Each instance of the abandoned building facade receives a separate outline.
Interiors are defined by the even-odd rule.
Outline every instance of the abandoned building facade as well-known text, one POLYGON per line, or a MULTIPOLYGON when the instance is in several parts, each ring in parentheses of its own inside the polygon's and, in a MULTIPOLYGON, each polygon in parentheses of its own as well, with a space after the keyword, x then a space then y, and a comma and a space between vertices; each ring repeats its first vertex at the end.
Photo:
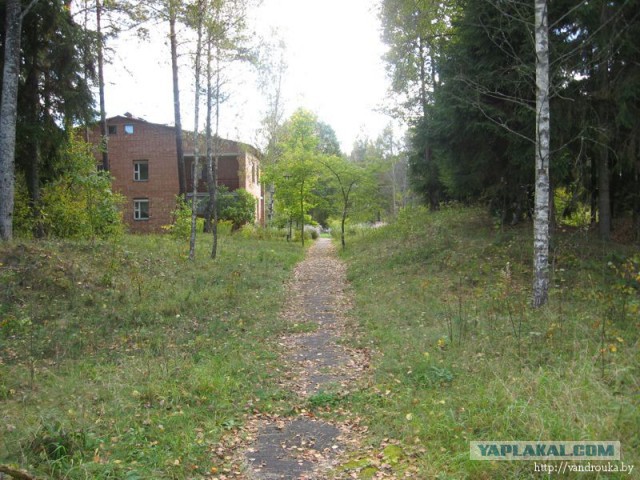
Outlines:
MULTIPOLYGON (((113 177, 113 189, 125 197, 123 208, 124 220, 132 233, 162 232, 162 227, 173 222, 172 214, 176 206, 176 197, 179 193, 179 182, 175 133, 175 127, 154 123, 127 114, 107 119, 108 139, 108 152, 110 171, 113 177)), ((220 139, 219 144, 217 184, 226 186, 231 192, 242 187, 256 198, 255 221, 262 224, 264 217, 264 205, 260 179, 260 164, 258 151, 251 146, 230 140, 220 139)), ((190 132, 183 132, 183 140, 188 199, 193 189, 194 134, 190 132)), ((204 148, 200 146, 198 184, 198 197, 208 197, 205 172, 206 164, 204 148)), ((98 162, 102 162, 100 126, 96 126, 89 133, 89 141, 96 146, 94 153, 98 162)))

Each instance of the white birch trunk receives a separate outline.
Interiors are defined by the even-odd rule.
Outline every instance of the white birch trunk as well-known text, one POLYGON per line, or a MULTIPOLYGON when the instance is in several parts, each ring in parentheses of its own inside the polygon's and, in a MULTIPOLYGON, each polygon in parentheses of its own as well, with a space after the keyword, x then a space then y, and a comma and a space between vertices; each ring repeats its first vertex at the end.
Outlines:
POLYGON ((18 87, 20 56, 20 46, 22 21, 20 0, 6 0, 6 26, 4 43, 4 62, 2 84, 2 95, 0 103, 0 240, 9 242, 13 237, 13 220, 15 181, 15 153, 18 87))
POLYGON ((547 303, 549 283, 549 245, 550 241, 549 224, 550 187, 549 170, 550 144, 549 70, 548 10, 547 0, 535 0, 535 38, 536 60, 536 116, 535 185, 534 228, 534 268, 533 291, 533 306, 537 308, 547 303))

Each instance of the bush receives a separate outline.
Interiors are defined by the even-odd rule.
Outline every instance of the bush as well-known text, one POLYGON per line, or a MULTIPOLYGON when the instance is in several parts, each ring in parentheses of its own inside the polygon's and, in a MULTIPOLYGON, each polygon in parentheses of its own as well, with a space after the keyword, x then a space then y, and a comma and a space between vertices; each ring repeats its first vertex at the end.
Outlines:
POLYGON ((255 221, 256 198, 244 189, 238 189, 230 193, 226 187, 218 186, 219 192, 217 204, 218 216, 219 220, 227 220, 233 222, 233 229, 236 230, 244 225, 255 221))
MULTIPOLYGON (((186 240, 190 238, 191 230, 191 225, 192 209, 190 203, 180 196, 176 196, 176 208, 172 213, 174 221, 171 225, 163 226, 164 230, 169 232, 171 236, 177 240, 186 240)), ((202 231, 204 228, 204 218, 196 218, 196 227, 197 231, 202 231)))
MULTIPOLYGON (((98 171, 89 145, 71 136, 62 156, 61 161, 57 168, 57 179, 43 187, 41 191, 41 202, 39 216, 43 233, 48 236, 64 238, 114 237, 124 232, 120 207, 124 198, 111 190, 112 178, 108 172, 98 171)), ((18 200, 24 203, 24 197, 18 196, 18 200)), ((20 205, 19 211, 24 211, 24 205, 20 205)), ((21 212, 21 218, 25 217, 21 212)))
POLYGON ((25 178, 21 172, 17 172, 16 176, 15 191, 15 203, 13 215, 14 231, 16 235, 21 238, 32 238, 36 220, 33 212, 29 205, 29 196, 25 178))
POLYGON ((314 225, 305 225, 304 228, 305 235, 305 239, 311 238, 311 239, 315 240, 320 236, 321 228, 320 226, 314 225))

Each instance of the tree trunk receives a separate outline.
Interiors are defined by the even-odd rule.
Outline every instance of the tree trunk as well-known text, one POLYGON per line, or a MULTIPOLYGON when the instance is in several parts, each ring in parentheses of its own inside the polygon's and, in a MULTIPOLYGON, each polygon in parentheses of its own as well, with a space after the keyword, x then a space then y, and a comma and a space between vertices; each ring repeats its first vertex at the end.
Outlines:
POLYGON ((102 7, 99 0, 96 0, 96 31, 98 39, 97 45, 98 63, 99 95, 100 119, 100 126, 102 138, 102 169, 106 171, 110 170, 108 151, 108 130, 106 117, 105 96, 104 67, 104 62, 103 45, 104 41, 101 29, 101 19, 102 7))
POLYGON ((20 45, 22 24, 21 7, 20 0, 6 0, 6 16, 4 46, 4 60, 2 84, 2 93, 0 103, 0 240, 9 242, 13 237, 13 218, 15 183, 15 157, 17 104, 20 60, 20 45))
MULTIPOLYGON (((26 181, 29 194, 29 204, 32 216, 34 220, 33 235, 37 238, 41 238, 44 234, 40 220, 40 174, 42 129, 40 125, 40 98, 38 90, 38 85, 39 71, 37 61, 37 55, 33 55, 33 57, 29 59, 27 68, 28 72, 26 76, 23 92, 23 96, 26 101, 27 106, 26 113, 26 119, 29 136, 29 140, 26 144, 25 161, 26 159, 25 171, 26 181)), ((29 32, 30 35, 35 35, 37 32, 29 32)), ((34 45, 37 41, 32 39, 34 45)))
POLYGON ((178 73, 177 36, 176 35, 175 26, 177 14, 174 0, 169 0, 169 16, 170 38, 173 88, 174 114, 177 159, 179 190, 179 194, 184 197, 187 191, 186 176, 183 147, 183 136, 181 120, 180 95, 178 73))
POLYGON ((211 51, 211 35, 209 32, 207 42, 207 51, 206 74, 207 83, 206 92, 207 97, 206 124, 206 161, 207 165, 206 172, 207 187, 209 196, 205 212, 205 216, 204 233, 212 233, 211 223, 212 219, 214 203, 213 165, 212 126, 212 79, 211 64, 212 60, 211 51))
MULTIPOLYGON (((608 48, 605 48, 606 53, 599 63, 600 89, 598 112, 600 127, 598 165, 598 200, 599 232, 601 239, 607 241, 610 239, 611 226, 611 207, 609 157, 609 139, 608 130, 609 124, 608 105, 610 96, 608 64, 610 53, 608 48)), ((601 25, 606 26, 609 20, 608 9, 608 2, 603 2, 601 13, 601 25)))
MULTIPOLYGON (((611 224, 610 181, 609 160, 609 154, 608 145, 605 143, 600 145, 599 149, 598 166, 598 216, 599 232, 601 239, 606 241, 610 240, 611 224)), ((606 135, 603 135, 601 141, 606 142, 606 135)))
POLYGON ((218 169, 220 150, 220 143, 219 129, 221 96, 220 92, 221 84, 220 57, 221 53, 219 47, 216 50, 216 97, 215 130, 214 149, 212 171, 212 183, 211 198, 213 215, 212 230, 213 240, 211 258, 215 259, 217 255, 218 239, 218 222, 217 199, 218 169))
POLYGON ((305 244, 304 233, 304 179, 303 179, 301 184, 300 195, 300 207, 301 219, 300 226, 301 240, 302 246, 303 248, 305 244))
POLYGON ((590 175, 590 190, 589 194, 590 204, 590 224, 591 228, 595 228, 597 221, 598 197, 597 193, 598 187, 598 173, 597 175, 598 166, 596 161, 592 156, 590 159, 589 171, 590 175))
POLYGON ((191 227, 189 259, 195 261, 196 230, 197 222, 197 199, 198 187, 199 165, 199 130, 198 132, 199 118, 200 90, 200 79, 202 39, 202 2, 198 2, 198 15, 197 38, 195 62, 195 88, 194 111, 194 149, 193 172, 192 206, 191 227))
POLYGON ((25 38, 30 45, 34 46, 33 52, 24 62, 23 70, 25 78, 22 94, 24 110, 26 141, 24 145, 23 159, 23 167, 29 195, 29 205, 30 213, 34 221, 33 235, 37 238, 42 236, 39 219, 40 193, 40 157, 43 127, 40 118, 41 99, 38 89, 38 82, 41 73, 38 64, 38 29, 34 28, 26 33, 25 38))
MULTIPOLYGON (((431 211, 437 211, 439 208, 439 202, 438 181, 435 169, 433 163, 433 157, 432 150, 427 139, 424 149, 424 158, 426 166, 427 175, 429 175, 427 187, 429 202, 429 207, 431 211)), ((427 88, 428 83, 427 60, 428 55, 426 51, 429 46, 424 44, 428 43, 420 36, 418 39, 419 54, 420 86, 420 98, 423 118, 425 123, 427 122, 428 109, 427 88)))
POLYGON ((636 242, 640 241, 640 157, 639 159, 636 152, 636 156, 634 164, 635 168, 634 170, 635 192, 633 204, 633 216, 634 234, 634 238, 636 242))
POLYGON ((550 149, 550 118, 549 95, 549 57, 547 0, 535 0, 535 31, 536 65, 536 152, 535 168, 536 172, 534 218, 534 269, 533 292, 533 306, 537 308, 546 304, 548 300, 549 276, 549 208, 550 186, 549 171, 550 149))

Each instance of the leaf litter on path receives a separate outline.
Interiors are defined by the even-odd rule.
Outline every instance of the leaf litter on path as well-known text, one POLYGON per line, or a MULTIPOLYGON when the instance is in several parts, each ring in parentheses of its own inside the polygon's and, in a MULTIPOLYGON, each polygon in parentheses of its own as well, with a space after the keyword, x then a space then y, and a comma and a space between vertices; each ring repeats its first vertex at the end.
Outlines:
POLYGON ((295 394, 299 405, 292 405, 293 414, 286 417, 255 412, 247 417, 243 426, 224 438, 214 451, 225 466, 221 472, 215 471, 214 478, 266 480, 283 478, 304 480, 334 478, 353 478, 353 473, 336 467, 344 461, 348 452, 362 451, 361 440, 366 428, 359 425, 359 420, 332 402, 349 393, 368 368, 369 356, 367 351, 346 346, 354 337, 354 327, 347 322, 350 301, 344 264, 336 258, 334 247, 329 239, 320 239, 310 249, 304 261, 297 265, 291 280, 287 285, 287 299, 280 315, 293 326, 311 324, 314 328, 304 332, 285 335, 278 340, 281 362, 279 383, 282 388, 295 394), (315 414, 330 412, 340 420, 329 421, 315 414), (315 413, 308 408, 307 404, 316 404, 315 413))

